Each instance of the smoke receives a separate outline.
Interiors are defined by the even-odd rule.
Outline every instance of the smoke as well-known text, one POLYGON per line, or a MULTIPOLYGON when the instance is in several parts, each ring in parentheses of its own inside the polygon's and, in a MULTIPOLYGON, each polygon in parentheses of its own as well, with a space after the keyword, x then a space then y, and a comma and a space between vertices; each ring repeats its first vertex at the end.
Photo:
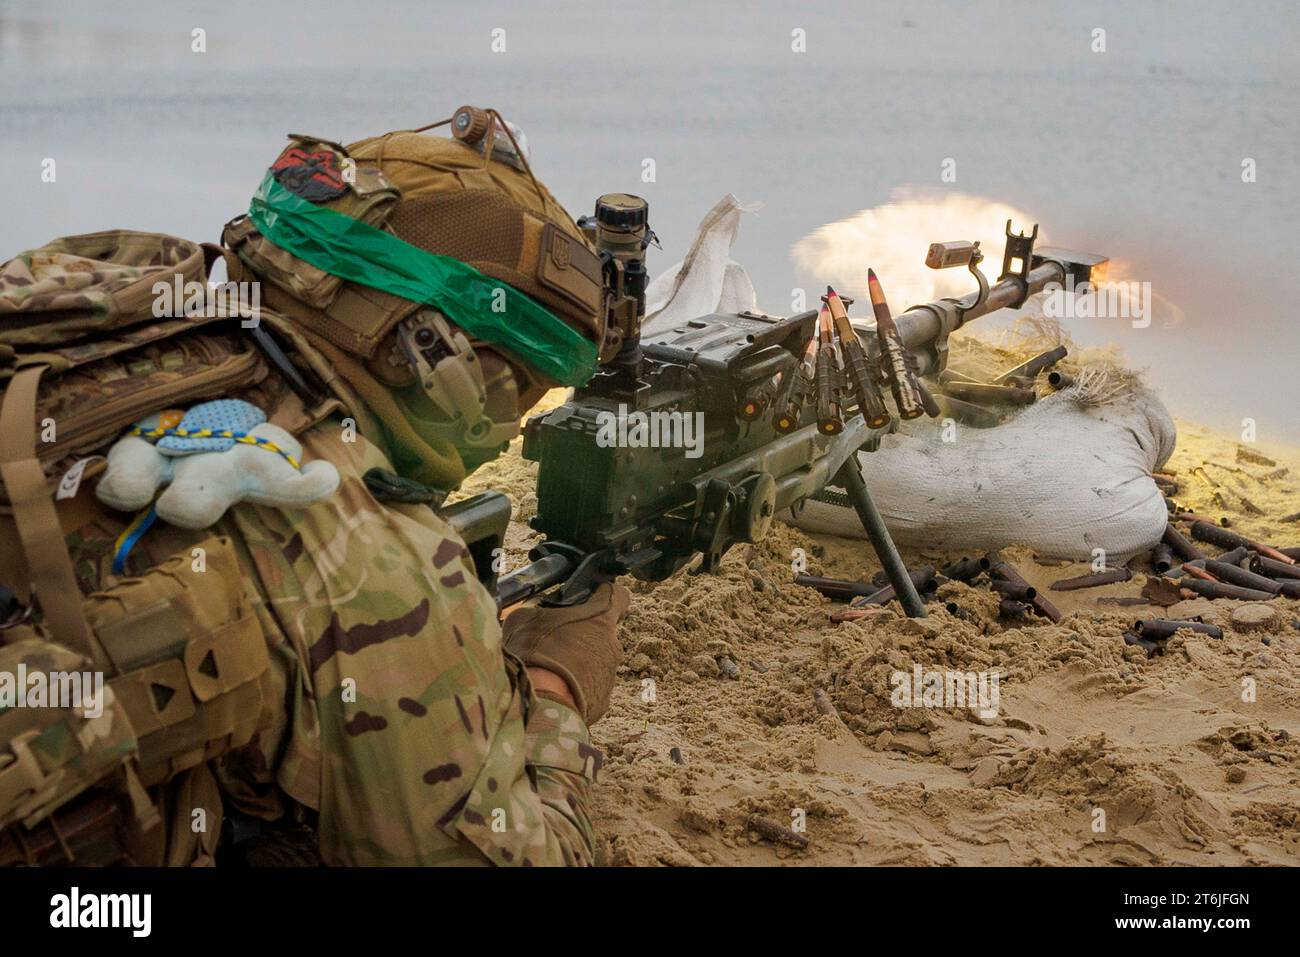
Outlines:
MULTIPOLYGON (((894 190, 888 203, 821 227, 794 244, 790 252, 799 269, 855 298, 866 297, 866 273, 869 266, 876 270, 895 316, 911 305, 974 291, 975 283, 965 268, 931 270, 923 264, 930 243, 953 240, 978 240, 985 257, 980 269, 992 282, 1000 271, 1006 221, 1011 219, 1014 230, 1030 231, 1035 220, 1026 212, 1008 204, 966 194, 906 187, 894 190)), ((1042 231, 1037 242, 1048 241, 1042 231)))

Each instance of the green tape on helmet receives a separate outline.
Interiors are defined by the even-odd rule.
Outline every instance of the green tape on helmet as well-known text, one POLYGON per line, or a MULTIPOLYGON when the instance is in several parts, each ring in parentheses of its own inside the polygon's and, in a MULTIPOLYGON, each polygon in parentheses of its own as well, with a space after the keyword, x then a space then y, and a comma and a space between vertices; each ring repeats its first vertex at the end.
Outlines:
POLYGON ((249 217, 266 239, 315 267, 338 277, 436 308, 469 335, 500 346, 551 379, 566 385, 582 385, 592 376, 597 364, 597 346, 527 295, 455 258, 430 253, 357 219, 314 204, 290 192, 268 172, 250 203, 249 217))

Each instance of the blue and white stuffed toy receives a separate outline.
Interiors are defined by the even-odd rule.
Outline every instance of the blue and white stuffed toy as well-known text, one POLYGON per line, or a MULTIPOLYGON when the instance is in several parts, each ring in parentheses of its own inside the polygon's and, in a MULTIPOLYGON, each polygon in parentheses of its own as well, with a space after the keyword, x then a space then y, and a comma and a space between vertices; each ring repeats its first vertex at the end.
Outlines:
POLYGON ((268 422, 261 409, 241 400, 218 400, 196 405, 185 413, 170 409, 141 421, 109 450, 106 472, 95 490, 99 500, 122 511, 137 511, 153 503, 156 516, 179 528, 202 529, 213 525, 235 503, 244 502, 275 507, 302 508, 331 496, 339 486, 339 473, 332 463, 320 460, 302 464, 302 445, 285 430, 268 422), (153 501, 158 488, 168 487, 153 501))

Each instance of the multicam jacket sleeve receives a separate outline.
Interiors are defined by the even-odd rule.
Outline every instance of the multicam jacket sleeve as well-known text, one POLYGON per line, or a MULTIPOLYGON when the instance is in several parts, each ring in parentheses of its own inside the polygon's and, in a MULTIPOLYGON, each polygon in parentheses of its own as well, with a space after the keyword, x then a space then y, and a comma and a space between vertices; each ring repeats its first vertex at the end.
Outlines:
POLYGON ((371 467, 391 468, 380 451, 360 437, 346 443, 338 426, 323 425, 302 437, 306 457, 332 460, 343 476, 339 491, 329 500, 299 511, 239 505, 228 518, 242 555, 286 706, 250 748, 222 768, 226 793, 244 810, 274 812, 275 784, 296 801, 318 810, 321 854, 328 863, 373 865, 478 864, 550 865, 592 862, 593 834, 586 810, 589 787, 601 761, 579 716, 564 705, 534 696, 522 667, 504 653, 494 600, 477 581, 468 551, 449 526, 424 507, 380 505, 361 480, 371 467))

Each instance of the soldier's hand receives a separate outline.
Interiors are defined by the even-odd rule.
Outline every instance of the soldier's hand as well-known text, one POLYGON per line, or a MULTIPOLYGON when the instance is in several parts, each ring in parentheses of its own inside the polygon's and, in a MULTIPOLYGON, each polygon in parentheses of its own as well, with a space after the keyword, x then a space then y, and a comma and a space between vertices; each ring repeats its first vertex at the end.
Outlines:
MULTIPOLYGON (((555 673, 566 683, 578 711, 590 726, 607 711, 617 668, 623 656, 617 635, 618 624, 627 612, 631 594, 619 584, 601 584, 585 603, 568 607, 526 606, 508 615, 503 623, 506 649, 529 666, 555 673)), ((543 695, 555 692, 539 682, 536 690, 543 695)))

